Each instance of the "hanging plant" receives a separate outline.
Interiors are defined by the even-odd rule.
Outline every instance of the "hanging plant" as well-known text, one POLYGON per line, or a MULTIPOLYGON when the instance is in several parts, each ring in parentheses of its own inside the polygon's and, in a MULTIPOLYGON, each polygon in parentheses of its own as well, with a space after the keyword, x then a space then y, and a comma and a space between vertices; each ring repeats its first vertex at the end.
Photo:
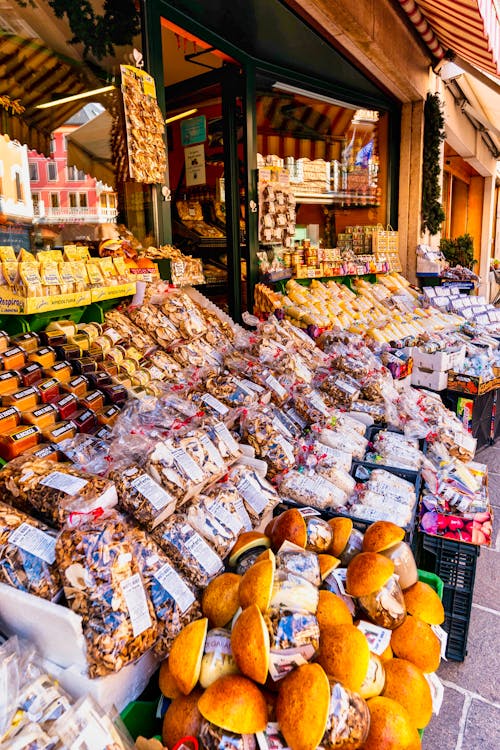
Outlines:
POLYGON ((441 225, 445 218, 445 214, 440 200, 441 196, 440 180, 441 172, 441 143, 445 139, 444 120, 439 94, 428 94, 424 107, 424 133, 423 156, 422 215, 422 231, 428 230, 432 236, 440 231, 441 225))
MULTIPOLYGON (((66 18, 74 37, 68 41, 72 44, 82 43, 84 56, 91 54, 99 60, 108 55, 114 55, 114 46, 132 45, 134 36, 140 32, 140 19, 137 0, 104 0, 102 14, 96 13, 94 9, 92 0, 48 0, 48 4, 52 9, 57 18, 66 18)), ((25 7, 29 5, 35 7, 33 0, 17 0, 18 5, 25 7)))

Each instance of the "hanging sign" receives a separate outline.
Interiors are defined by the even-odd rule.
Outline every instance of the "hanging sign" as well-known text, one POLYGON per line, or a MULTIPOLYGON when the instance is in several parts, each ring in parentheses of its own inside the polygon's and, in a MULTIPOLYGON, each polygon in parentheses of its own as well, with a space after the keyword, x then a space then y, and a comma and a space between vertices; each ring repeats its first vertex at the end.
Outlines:
POLYGON ((191 146, 185 149, 186 186, 188 187, 205 184, 206 180, 205 155, 204 145, 201 144, 196 146, 191 146))
POLYGON ((184 147, 204 142, 207 138, 206 119, 205 115, 201 115, 196 117, 190 118, 185 120, 180 123, 181 135, 181 142, 184 147))

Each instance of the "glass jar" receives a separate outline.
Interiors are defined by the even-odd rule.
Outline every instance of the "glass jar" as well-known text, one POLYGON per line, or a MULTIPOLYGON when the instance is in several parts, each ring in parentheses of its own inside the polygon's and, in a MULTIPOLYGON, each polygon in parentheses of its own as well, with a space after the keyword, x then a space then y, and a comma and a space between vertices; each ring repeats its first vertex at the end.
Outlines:
POLYGON ((363 534, 357 529, 353 528, 346 545, 340 556, 341 564, 342 567, 347 567, 350 562, 355 556, 363 551, 363 534))
POLYGON ((417 567, 413 553, 409 545, 406 542, 402 541, 397 544, 379 553, 393 561, 395 568, 395 574, 399 576, 399 583, 403 591, 415 584, 418 580, 418 572, 417 567))
POLYGON ((404 621, 406 617, 406 609, 402 590, 397 577, 394 573, 383 586, 374 593, 356 599, 357 605, 362 614, 374 623, 382 627, 392 630, 400 626, 404 621))
POLYGON ((355 748, 360 748, 368 736, 370 723, 370 716, 368 706, 360 695, 345 688, 339 683, 334 683, 331 687, 329 714, 325 732, 321 741, 320 746, 326 750, 351 750, 355 748))

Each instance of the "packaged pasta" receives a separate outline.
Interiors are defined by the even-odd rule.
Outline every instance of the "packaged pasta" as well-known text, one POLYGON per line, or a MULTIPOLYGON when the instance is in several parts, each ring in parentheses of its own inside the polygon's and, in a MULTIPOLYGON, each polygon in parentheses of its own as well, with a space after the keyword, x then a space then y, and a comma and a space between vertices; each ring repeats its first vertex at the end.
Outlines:
POLYGON ((156 642, 157 624, 155 613, 144 584, 131 542, 127 538, 127 527, 117 515, 109 514, 94 521, 87 519, 75 527, 64 529, 59 536, 56 545, 56 558, 68 606, 83 617, 83 629, 86 642, 90 677, 95 677, 119 670, 145 653, 156 642))
POLYGON ((55 546, 57 533, 39 521, 0 501, 0 581, 20 590, 48 600, 55 600, 61 589, 61 583, 55 563, 55 546))

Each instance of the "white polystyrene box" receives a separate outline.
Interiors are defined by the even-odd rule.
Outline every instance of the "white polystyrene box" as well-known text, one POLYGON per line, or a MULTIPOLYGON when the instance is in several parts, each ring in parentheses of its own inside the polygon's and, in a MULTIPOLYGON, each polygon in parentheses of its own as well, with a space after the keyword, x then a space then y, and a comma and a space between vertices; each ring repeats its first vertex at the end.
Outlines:
POLYGON ((446 389, 448 380, 448 371, 428 370, 414 367, 411 377, 411 383, 413 386, 427 388, 434 391, 440 391, 446 389))
POLYGON ((114 706, 119 710, 140 695, 158 665, 157 659, 149 651, 135 662, 124 667, 118 672, 90 680, 87 673, 86 644, 82 629, 82 618, 66 607, 18 590, 0 582, 0 629, 8 635, 17 635, 33 643, 41 657, 51 666, 51 670, 70 694, 77 697, 91 693, 104 708, 114 706))

